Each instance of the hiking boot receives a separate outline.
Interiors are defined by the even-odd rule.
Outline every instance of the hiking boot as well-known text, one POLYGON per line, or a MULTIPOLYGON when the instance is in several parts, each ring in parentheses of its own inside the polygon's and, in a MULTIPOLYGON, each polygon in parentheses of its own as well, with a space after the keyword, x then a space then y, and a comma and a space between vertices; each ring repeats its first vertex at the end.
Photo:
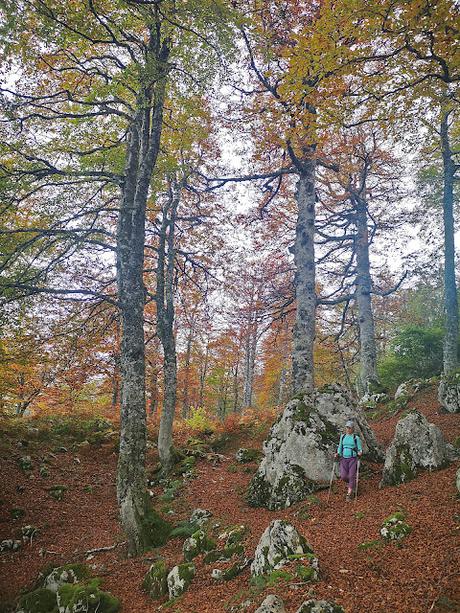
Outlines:
POLYGON ((347 502, 351 502, 352 500, 352 494, 348 493, 346 495, 346 500, 347 502))

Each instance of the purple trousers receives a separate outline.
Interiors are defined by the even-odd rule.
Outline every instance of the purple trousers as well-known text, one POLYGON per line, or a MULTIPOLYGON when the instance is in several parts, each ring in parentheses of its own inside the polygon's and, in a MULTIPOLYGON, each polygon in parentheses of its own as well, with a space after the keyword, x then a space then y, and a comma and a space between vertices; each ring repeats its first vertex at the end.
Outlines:
POLYGON ((354 491, 355 489, 356 481, 357 463, 358 457, 345 458, 341 457, 339 462, 340 478, 345 481, 348 481, 348 486, 354 491))

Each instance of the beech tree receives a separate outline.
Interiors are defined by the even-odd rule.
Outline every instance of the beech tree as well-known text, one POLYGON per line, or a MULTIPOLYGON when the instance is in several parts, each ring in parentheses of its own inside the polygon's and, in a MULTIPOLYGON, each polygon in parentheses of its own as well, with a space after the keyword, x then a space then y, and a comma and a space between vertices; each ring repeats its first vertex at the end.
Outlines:
MULTIPOLYGON (((117 294, 113 300, 120 309, 121 327, 120 369, 121 373, 121 435, 117 485, 118 502, 131 553, 139 553, 159 538, 146 495, 145 462, 145 370, 144 319, 145 289, 143 279, 146 212, 151 183, 160 153, 164 114, 168 99, 168 85, 176 82, 182 87, 209 87, 217 64, 231 46, 232 14, 227 1, 192 1, 178 5, 172 0, 80 0, 64 4, 56 0, 5 3, 10 35, 3 48, 3 59, 19 57, 21 77, 2 87, 3 109, 7 135, 2 171, 11 181, 22 179, 22 202, 42 189, 51 191, 90 183, 104 203, 102 209, 116 211, 116 237, 110 234, 105 238, 115 239, 117 294)), ((82 229, 57 230, 73 238, 99 241, 109 230, 95 227, 94 220, 82 229)), ((58 292, 101 296, 101 291, 78 288, 58 292)), ((43 289, 43 283, 23 285, 22 290, 43 289)), ((95 216, 93 206, 88 206, 85 221, 95 216)))

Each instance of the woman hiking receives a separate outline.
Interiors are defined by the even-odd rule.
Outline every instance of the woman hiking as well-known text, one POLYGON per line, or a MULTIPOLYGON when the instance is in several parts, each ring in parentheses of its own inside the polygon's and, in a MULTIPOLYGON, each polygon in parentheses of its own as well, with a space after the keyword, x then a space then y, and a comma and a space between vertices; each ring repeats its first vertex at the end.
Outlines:
POLYGON ((335 457, 340 458, 339 465, 341 479, 348 482, 348 488, 346 498, 347 501, 351 501, 356 485, 356 477, 358 460, 362 455, 362 445, 360 437, 354 433, 354 422, 350 420, 346 422, 346 431, 341 437, 335 457))

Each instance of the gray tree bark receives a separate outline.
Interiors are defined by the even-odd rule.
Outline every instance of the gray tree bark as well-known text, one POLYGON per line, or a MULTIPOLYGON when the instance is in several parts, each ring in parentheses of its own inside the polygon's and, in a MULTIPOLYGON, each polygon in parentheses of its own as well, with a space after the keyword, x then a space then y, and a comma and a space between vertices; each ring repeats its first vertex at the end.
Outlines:
POLYGON ((250 317, 251 317, 247 333, 245 351, 244 387, 243 402, 243 406, 248 407, 252 406, 253 388, 255 368, 255 363, 258 339, 257 334, 257 323, 255 320, 255 314, 251 313, 250 317))
POLYGON ((369 248, 369 235, 367 213, 367 204, 359 195, 353 195, 352 200, 354 206, 356 223, 355 248, 357 267, 357 273, 355 283, 355 298, 358 309, 358 319, 360 346, 360 382, 363 394, 371 392, 370 385, 378 381, 376 362, 377 362, 374 321, 371 296, 372 284, 370 271, 369 248))
POLYGON ((121 353, 120 357, 121 387, 121 414, 120 447, 117 476, 117 498, 123 527, 127 536, 129 552, 136 555, 150 546, 151 538, 148 522, 149 506, 146 491, 145 459, 146 443, 145 364, 144 327, 145 290, 143 281, 146 205, 152 173, 158 158, 168 69, 169 48, 167 43, 161 40, 160 31, 151 29, 146 64, 155 66, 154 75, 147 69, 142 79, 142 85, 136 104, 136 111, 132 118, 127 145, 127 155, 117 230, 117 281, 121 320, 121 353))
POLYGON ((298 215, 296 225, 296 235, 294 247, 296 308, 296 316, 293 334, 293 383, 294 393, 303 392, 311 393, 314 389, 314 364, 313 355, 315 335, 316 303, 316 290, 315 286, 316 276, 314 240, 315 236, 315 175, 316 161, 312 159, 302 163, 302 169, 299 173, 296 192, 296 198, 298 209, 298 215))
POLYGON ((185 359, 184 368, 185 373, 184 380, 183 394, 182 415, 183 418, 187 418, 189 413, 190 407, 190 397, 189 395, 190 377, 191 355, 192 345, 194 338, 194 319, 193 317, 190 324, 190 328, 187 340, 185 359))
POLYGON ((209 357, 209 344, 210 342, 208 337, 206 343, 206 347, 205 351, 204 362, 200 366, 200 378, 199 401, 199 406, 202 407, 204 400, 204 392, 205 386, 208 367, 209 357))
POLYGON ((449 119, 451 112, 444 113, 441 125, 441 143, 443 163, 443 176, 444 180, 443 193, 444 250, 444 291, 445 313, 445 332, 443 366, 444 374, 448 375, 458 368, 458 339, 459 331, 457 291, 455 273, 455 251, 453 206, 454 200, 454 185, 456 168, 450 143, 449 130, 449 119))
POLYGON ((177 367, 176 344, 174 330, 174 280, 175 248, 174 241, 177 209, 180 196, 180 188, 173 182, 170 186, 169 197, 163 211, 163 217, 158 250, 157 283, 156 297, 157 311, 157 323, 158 335, 163 346, 164 362, 164 397, 158 439, 158 449, 163 472, 167 474, 171 469, 174 461, 173 442, 172 436, 177 394, 177 367))

